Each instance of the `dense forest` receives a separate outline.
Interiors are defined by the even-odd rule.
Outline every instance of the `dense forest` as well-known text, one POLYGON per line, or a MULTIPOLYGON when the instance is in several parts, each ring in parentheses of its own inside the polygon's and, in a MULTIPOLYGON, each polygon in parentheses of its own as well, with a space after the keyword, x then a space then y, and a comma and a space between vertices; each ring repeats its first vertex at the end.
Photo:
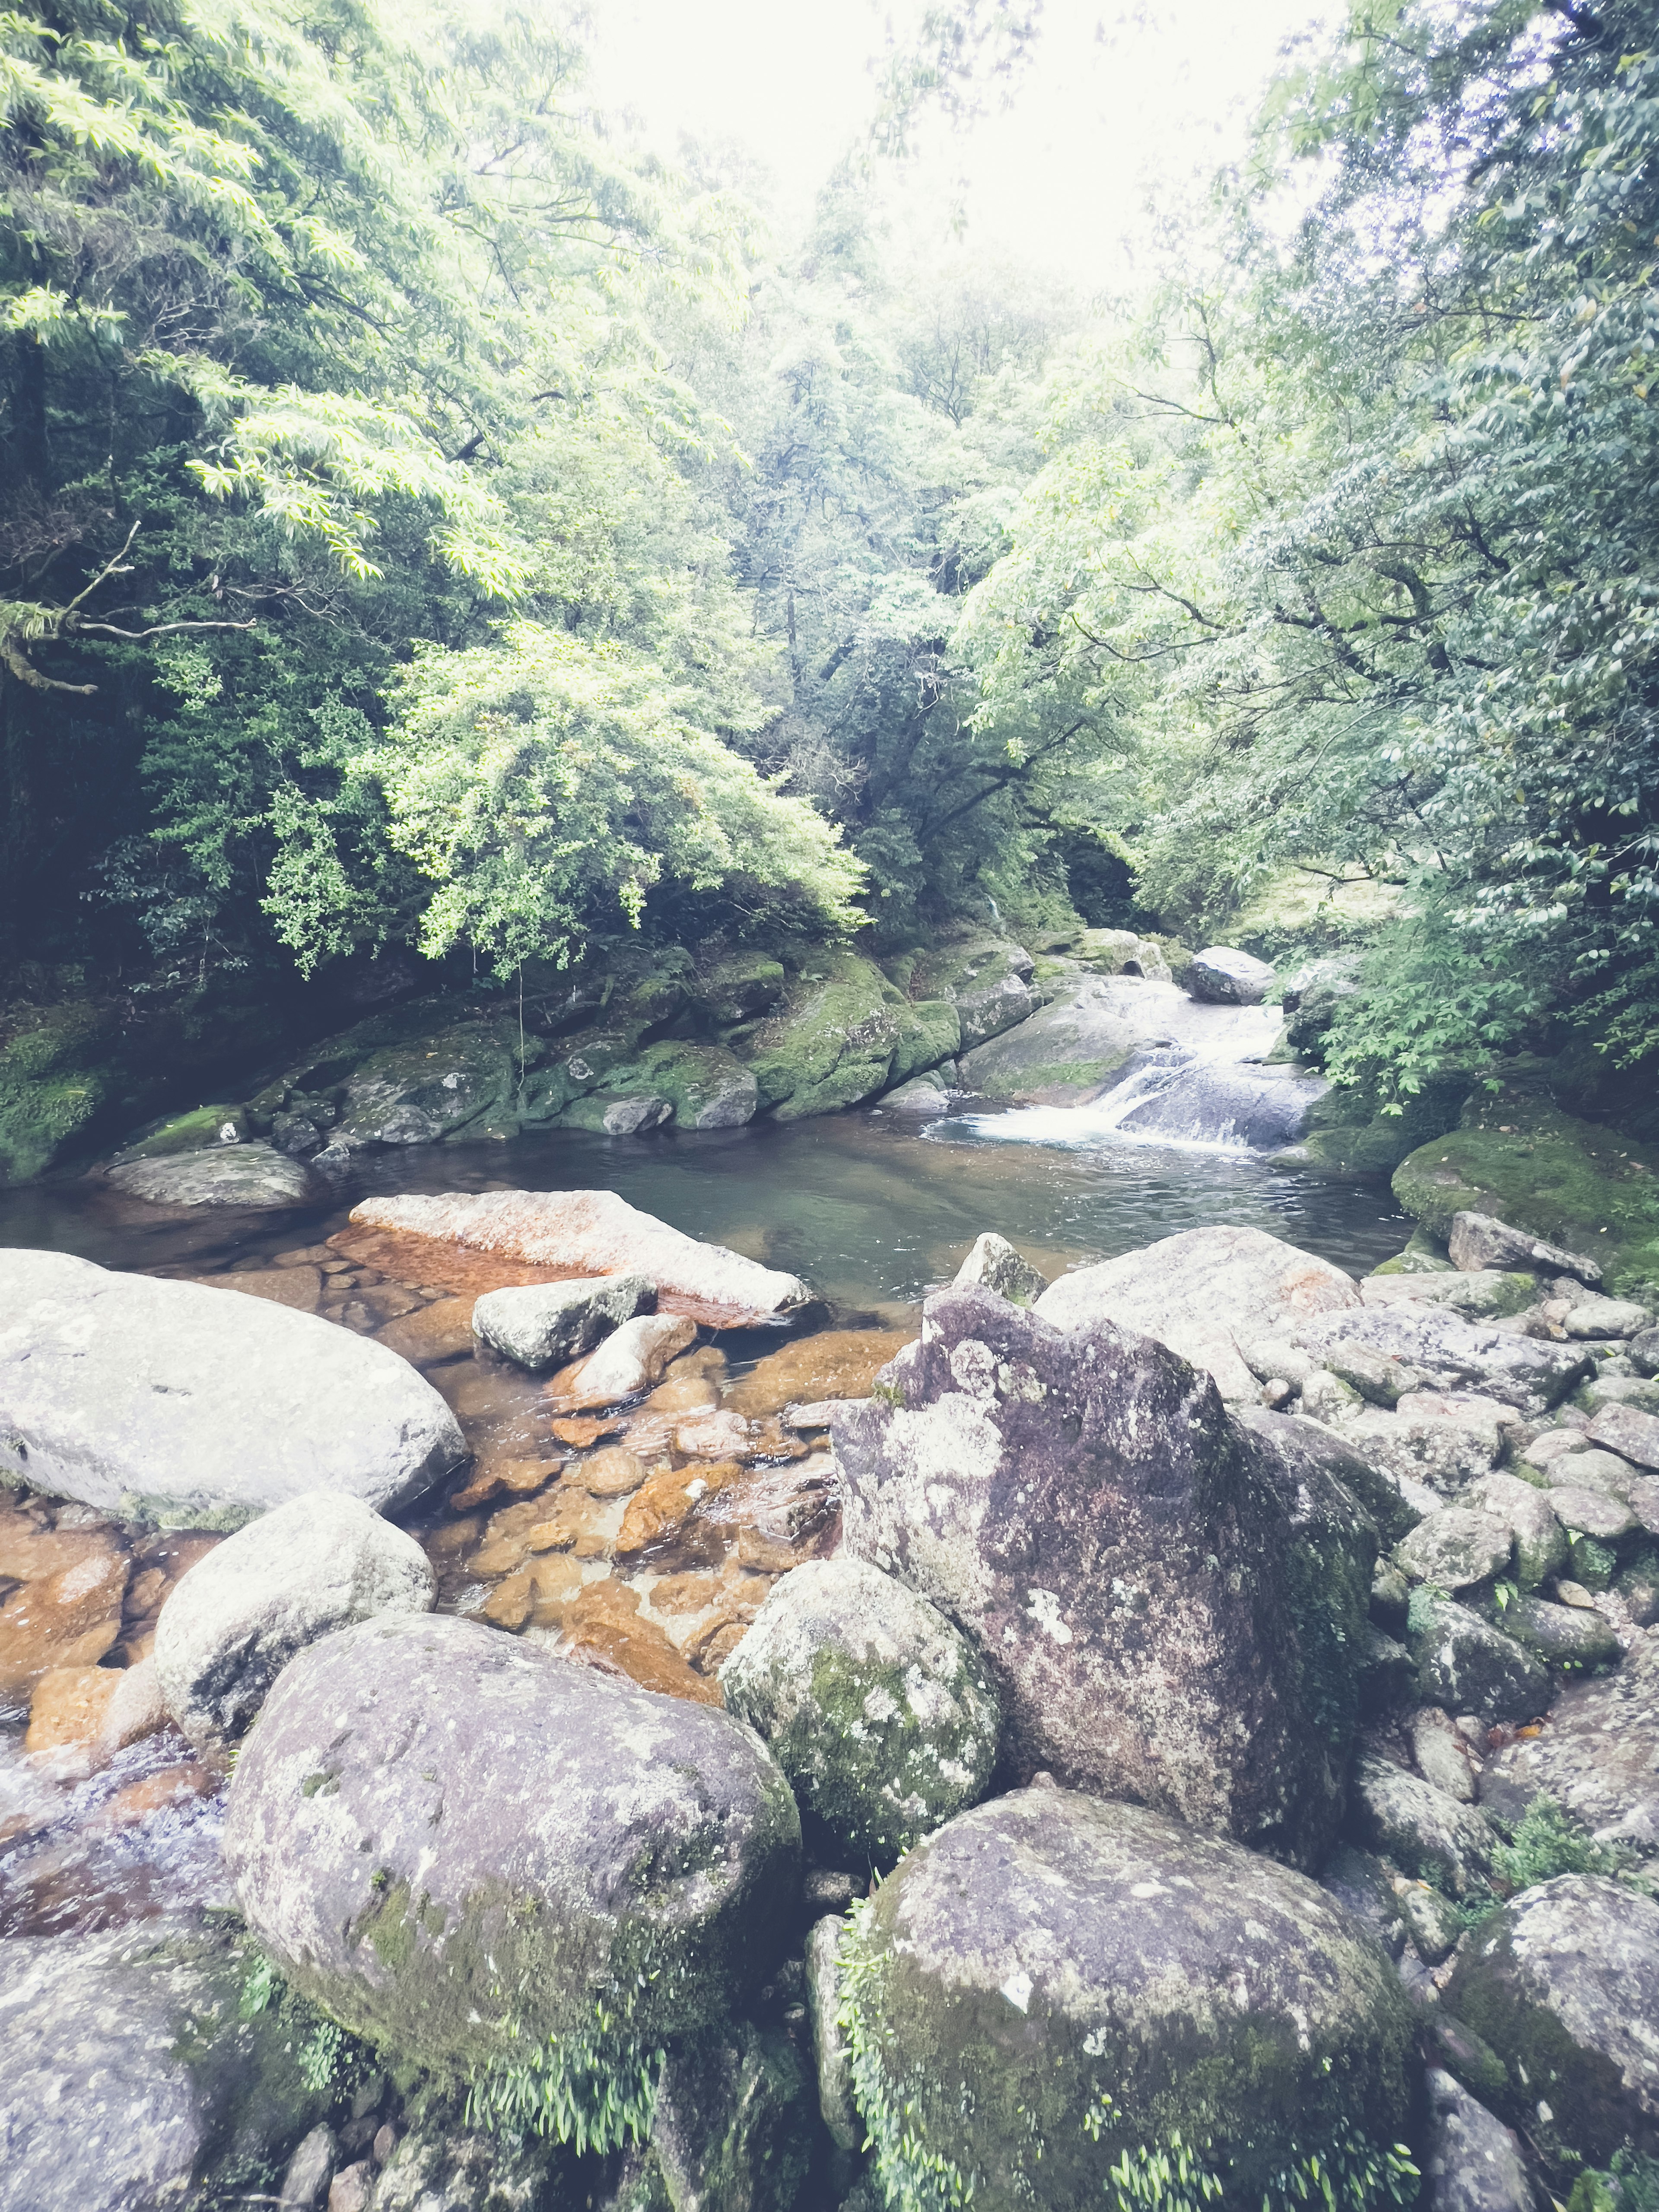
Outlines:
POLYGON ((299 1004, 340 977, 416 961, 501 990, 632 932, 660 942, 905 944, 990 906, 1029 929, 1080 919, 1279 948, 1291 924, 1364 960, 1323 1042, 1328 1070, 1384 1108, 1496 1054, 1583 1053, 1640 1089, 1659 1045, 1656 517, 1659 66, 1642 5, 1368 0, 1333 40, 1287 58, 1232 172, 1137 298, 1103 306, 943 238, 933 252, 889 234, 871 170, 903 145, 905 103, 950 99, 988 35, 974 9, 929 15, 938 53, 896 71, 871 149, 826 181, 805 235, 775 235, 739 156, 689 149, 675 170, 629 151, 585 102, 580 17, 452 1, 426 11, 336 0, 74 0, 4 22, 5 129, 0 993, 15 1010, 101 993, 214 1011, 299 1004))

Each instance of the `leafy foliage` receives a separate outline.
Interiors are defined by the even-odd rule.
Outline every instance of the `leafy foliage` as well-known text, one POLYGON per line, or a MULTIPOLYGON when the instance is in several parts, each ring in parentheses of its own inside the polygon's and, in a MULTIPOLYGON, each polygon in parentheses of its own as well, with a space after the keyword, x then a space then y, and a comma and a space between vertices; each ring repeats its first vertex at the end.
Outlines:
POLYGON ((582 2036, 555 2039, 516 2060, 498 2059, 482 2072, 467 2088, 465 2124, 502 2134, 528 2134, 574 2147, 577 2152, 608 2152, 638 2144, 649 2135, 664 2055, 660 2050, 647 2051, 627 2036, 603 2010, 598 2010, 592 2029, 582 2036))

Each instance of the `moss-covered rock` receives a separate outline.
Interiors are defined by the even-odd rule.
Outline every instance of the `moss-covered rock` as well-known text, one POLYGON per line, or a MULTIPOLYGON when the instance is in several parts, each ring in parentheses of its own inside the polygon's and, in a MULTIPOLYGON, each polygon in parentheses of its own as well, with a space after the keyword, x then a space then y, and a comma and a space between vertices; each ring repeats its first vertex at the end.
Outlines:
POLYGON ((1092 927, 1079 933, 1072 948, 1076 959, 1096 973, 1109 975, 1124 974, 1156 981, 1172 981, 1170 966, 1158 941, 1128 930, 1092 927))
POLYGON ((228 1124, 235 1130, 238 1139, 245 1139, 251 1133, 246 1111, 238 1104, 205 1105, 168 1117, 128 1139, 118 1157, 123 1160, 162 1157, 208 1150, 223 1141, 222 1133, 228 1124))
POLYGON ((90 1006, 72 1004, 19 1011, 10 1034, 0 1048, 0 1185, 28 1182, 46 1171, 96 1120, 115 1089, 109 1065, 118 1036, 112 1018, 90 1006))
POLYGON ((931 1071, 956 1058, 962 1042, 961 1019, 956 1006, 945 999, 907 1002, 898 1012, 898 1033, 889 1072, 889 1084, 895 1087, 918 1074, 931 1071))
POLYGON ((1111 2200, 1115 2171, 1119 2203, 1206 2202, 1251 2208, 1297 2199, 1320 2160, 1355 2208, 1389 2203, 1389 2152, 1407 2118, 1408 2006, 1384 1953, 1324 1890, 1281 1867, 1139 1808, 1040 1787, 1013 1793, 961 1816, 917 1848, 857 1914, 842 1948, 842 1984, 855 2094, 890 2205, 935 2208, 971 2202, 983 2212, 1079 2212, 1111 2200))
POLYGON ((933 1606, 865 1561, 846 1559, 805 1564, 781 1578, 720 1673, 728 1709, 756 1728, 772 1749, 834 1864, 890 1866, 907 1849, 985 1794, 995 1764, 1001 1716, 995 1682, 971 1645, 933 1606))
POLYGON ((1434 1237, 1449 1238, 1453 1216, 1464 1211, 1486 1214, 1601 1262, 1607 1289, 1622 1296, 1659 1295, 1659 1149, 1643 1147, 1608 1128, 1572 1117, 1539 1100, 1507 1097, 1473 1102, 1458 1128, 1419 1147, 1401 1163, 1392 1179, 1395 1197, 1434 1237))
POLYGON ((696 987, 696 998, 716 1025, 732 1025, 746 1022, 768 1011, 783 996, 788 978, 780 961, 759 953, 735 956, 719 963, 696 987))
POLYGON ((826 951, 793 981, 780 1007, 754 1028, 734 1034, 728 1041, 756 1079, 760 1106, 784 1121, 848 1107, 883 1090, 888 1082, 901 1030, 902 999, 873 963, 849 951, 826 951))
POLYGON ((1444 1273, 1455 1272, 1443 1241, 1435 1239, 1420 1225, 1414 1229, 1401 1252, 1373 1268, 1372 1275, 1386 1277, 1397 1274, 1444 1273))
POLYGON ((961 1048, 964 1052, 1024 1021, 1036 1011, 1042 999, 1030 986, 1035 963, 1022 946, 1004 939, 989 936, 971 936, 939 944, 920 955, 909 975, 908 988, 914 999, 945 999, 956 1006, 961 1023, 961 1048))

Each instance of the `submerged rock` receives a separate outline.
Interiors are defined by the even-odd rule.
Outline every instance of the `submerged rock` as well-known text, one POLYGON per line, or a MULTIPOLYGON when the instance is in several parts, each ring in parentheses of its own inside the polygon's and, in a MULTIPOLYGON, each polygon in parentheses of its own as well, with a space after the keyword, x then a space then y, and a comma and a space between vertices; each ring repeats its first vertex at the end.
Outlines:
POLYGON ((644 1315, 623 1322, 588 1356, 555 1376, 549 1387, 559 1408, 567 1411, 616 1404, 636 1395, 660 1380, 670 1362, 696 1340, 696 1324, 687 1316, 668 1314, 644 1315))
POLYGON ((1017 1775, 1047 1768, 1079 1786, 1135 1798, 1298 1860, 1317 1857, 1338 1820, 1354 1717, 1376 1535, 1335 1482, 1280 1464, 1271 1439, 1231 1421, 1209 1380, 1161 1345, 1103 1321, 1064 1333, 982 1288, 939 1294, 924 1309, 923 1337, 882 1372, 872 1399, 836 1415, 846 1549, 902 1579, 936 1604, 978 1645, 1001 1686, 1007 1728, 1005 1756, 1017 1775))
POLYGON ((1103 1803, 1050 1787, 1023 1790, 961 1816, 916 1849, 873 1896, 843 1947, 842 1990, 854 2025, 854 2087, 889 2202, 951 2203, 1062 2212, 1110 2196, 1109 2172, 1124 2160, 1152 2203, 1158 2159, 1187 2154, 1238 2203, 1291 2200, 1298 2163, 1317 2156, 1343 2176, 1350 2160, 1384 2153, 1401 2134, 1408 2106, 1409 2006, 1382 1950, 1322 1889, 1277 1864, 1127 1804, 1103 1803))
POLYGON ((655 1285, 660 1301, 720 1323, 779 1316, 808 1303, 811 1294, 799 1279, 761 1266, 718 1245, 702 1243, 633 1207, 611 1191, 490 1191, 474 1195, 405 1196, 367 1200, 352 1210, 352 1223, 410 1237, 447 1242, 577 1277, 641 1274, 655 1285))
POLYGON ((317 1185, 303 1164, 267 1145, 253 1142, 220 1145, 210 1150, 138 1158, 106 1170, 106 1181, 122 1193, 157 1205, 273 1207, 302 1204, 316 1194, 317 1185))
POLYGON ((1239 1006, 1260 1005, 1274 977, 1272 966, 1237 948, 1212 946, 1196 952, 1183 978, 1187 988, 1194 996, 1212 1003, 1239 1006))
POLYGON ((1001 1715, 995 1682, 975 1650, 934 1606, 863 1560, 844 1559, 804 1564, 779 1580, 720 1675, 728 1709, 757 1729, 777 1758, 806 1815, 824 1832, 833 1863, 889 1865, 923 1837, 984 1795, 995 1764, 1001 1715))
POLYGON ((672 2212, 792 2212, 812 2162, 814 2146, 808 2077, 790 2042, 781 2033, 734 2021, 728 2032, 669 2054, 658 2087, 647 2162, 656 2168, 672 2212))
POLYGON ((319 1491, 290 1500, 235 1534, 186 1571, 163 1605, 155 1631, 155 1661, 165 1706, 184 1733, 199 1746, 234 1740, 250 1726, 271 1685, 296 1652, 340 1626, 389 1612, 428 1613, 435 1602, 434 1571, 417 1542, 356 1498, 319 1491))
POLYGON ((0 2073, 0 2212, 148 2212, 242 2192, 248 2172, 280 2166, 325 2102, 301 2078, 295 2036, 271 2008, 245 2018, 240 2002, 249 1959, 228 1936, 173 1920, 153 1920, 112 1931, 0 1942, 0 2039, 8 2058, 0 2073))
POLYGON ((65 1254, 14 1250, 0 1255, 0 1476, 110 1512, 185 1527, 234 1527, 294 1497, 322 1488, 355 1497, 379 1510, 409 1503, 459 1464, 466 1450, 460 1431, 443 1399, 413 1368, 386 1348, 312 1316, 192 1284, 110 1272, 65 1254))
POLYGON ((591 1351, 605 1334, 655 1302, 654 1288, 640 1274, 624 1274, 570 1282, 507 1287, 482 1295, 472 1307, 471 1325, 477 1340, 532 1371, 550 1368, 591 1351))
POLYGON ((1042 1294, 1035 1309, 1044 1319, 1066 1330, 1102 1319, 1147 1333, 1212 1374, 1224 1397, 1255 1402, 1260 1395, 1255 1377, 1238 1349, 1240 1343, 1270 1335, 1281 1325, 1359 1305, 1359 1293, 1352 1279, 1328 1263, 1255 1229, 1216 1226, 1182 1232, 1121 1257, 1062 1275, 1042 1294))
POLYGON ((436 1615, 381 1619, 339 1631, 301 1653, 283 1673, 236 1765, 224 1850, 250 1923, 295 1980, 348 2027, 441 2074, 470 2074, 496 2061, 580 2068, 599 2007, 611 2017, 610 2059, 623 2069, 665 2036, 702 2033, 741 2005, 777 1958, 799 1883, 799 1823, 787 1782, 756 1737, 722 1712, 641 1691, 470 1621, 436 1615))

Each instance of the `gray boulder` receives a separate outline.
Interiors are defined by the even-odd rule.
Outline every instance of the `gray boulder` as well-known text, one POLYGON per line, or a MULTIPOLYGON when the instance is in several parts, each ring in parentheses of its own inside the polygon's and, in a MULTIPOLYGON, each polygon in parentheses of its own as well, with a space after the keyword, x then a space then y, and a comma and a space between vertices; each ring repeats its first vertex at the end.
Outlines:
POLYGON ((1568 1540, 1547 1498, 1535 1486, 1512 1474, 1495 1471, 1480 1480, 1468 1494, 1465 1504, 1504 1522, 1514 1541, 1516 1577, 1522 1589, 1532 1589, 1562 1569, 1567 1561, 1568 1540))
POLYGON ((434 2119, 411 2130, 393 2148, 366 2202, 368 2212, 543 2212, 547 2202, 549 2149, 532 2140, 508 2140, 459 2131, 434 2119))
POLYGON ((292 1978, 343 2023, 440 2073, 474 2075, 534 2051, 580 2077, 572 2053, 591 2053, 597 2007, 610 2015, 611 2064, 624 2073, 662 2038, 702 2033, 740 2003, 776 1959, 799 1882, 799 1820, 786 1781, 756 1736, 723 1712, 650 1693, 456 1617, 399 1615, 343 1628, 299 1654, 281 1677, 236 1764, 223 1847, 249 1923, 292 1978))
POLYGON ((1659 2042, 1651 2026, 1659 2017, 1659 1904, 1620 1882, 1600 1875, 1566 1875, 1525 1890, 1484 1924, 1459 1958, 1446 1993, 1447 2007, 1492 2046, 1509 2070, 1509 2100, 1499 2111, 1537 2141, 1601 2166, 1626 2142, 1650 2156, 1659 2150, 1659 2042))
POLYGON ((1257 1403, 1259 1387, 1240 1347, 1279 1332, 1281 1327, 1359 1305, 1359 1292, 1352 1279, 1328 1262, 1255 1229, 1218 1225, 1180 1233, 1118 1258, 1063 1274, 1041 1296, 1035 1310, 1061 1329, 1106 1320, 1153 1336, 1212 1375, 1224 1399, 1257 1403))
POLYGON ((1094 976, 1078 976, 1044 1007, 1030 998, 1016 1025, 983 1033, 986 1041, 969 1040, 964 1022, 964 1049, 958 1065, 963 1086, 976 1094, 998 1099, 1032 1099, 1057 1103, 1073 1103, 1092 1096, 1161 1025, 1161 1006, 1134 988, 1094 976))
POLYGON ((950 1091, 944 1076, 937 1071, 928 1071, 898 1085, 884 1095, 880 1102, 882 1111, 938 1118, 951 1111, 950 1091))
POLYGON ((1545 1662, 1571 1673, 1618 1664, 1622 1649, 1612 1625, 1599 1613, 1589 1607, 1556 1604, 1527 1595, 1510 1605, 1502 1615, 1505 1632, 1545 1662))
POLYGON ((1601 1282, 1603 1270, 1595 1260, 1565 1250, 1489 1216, 1473 1212, 1459 1212, 1452 1218, 1448 1249, 1455 1267, 1464 1272, 1488 1269, 1528 1271, 1571 1276, 1593 1289, 1601 1282))
POLYGON ((1182 979, 1192 995, 1210 1003, 1251 1006, 1261 1003, 1273 979, 1273 966, 1235 947, 1212 946, 1196 952, 1182 979))
POLYGON ((1421 2212, 1536 2212, 1537 2202, 1518 2138, 1444 2069, 1431 2066, 1425 2075, 1430 2118, 1425 2151, 1421 2212))
POLYGON ((133 1160, 106 1170, 106 1181, 121 1193, 154 1204, 175 1206, 206 1206, 265 1208, 300 1205, 316 1196, 319 1186, 302 1163, 263 1142, 225 1144, 210 1150, 133 1160))
POLYGON ((1257 2203, 1282 2171, 1354 2137, 1380 2150, 1398 2140, 1407 2108, 1408 2004, 1382 1950, 1325 1891, 1281 1866, 1137 1808, 1036 1787, 990 1802, 946 1826, 909 1856, 862 1911, 843 1948, 842 1990, 855 2027, 854 2087, 888 2203, 960 2203, 1056 2212, 1101 2201, 1111 2167, 1127 2160, 1137 2202, 1155 2202, 1158 2161, 1185 2148, 1235 2203, 1257 2203))
POLYGON ((1412 1367, 1433 1392, 1473 1392, 1525 1413, 1540 1415, 1559 1402, 1591 1370, 1592 1357, 1581 1346, 1525 1337, 1438 1309, 1412 1304, 1364 1307, 1300 1322, 1291 1332, 1295 1344, 1324 1363, 1349 1347, 1363 1346, 1412 1367))
POLYGON ((1492 1578, 1510 1566, 1514 1541, 1507 1523, 1492 1514, 1462 1507, 1449 1507, 1425 1520, 1395 1547, 1394 1560, 1412 1581, 1428 1582, 1454 1592, 1492 1578))
POLYGON ((1164 1136, 1172 1141, 1230 1144, 1257 1151, 1276 1151, 1305 1136, 1312 1109, 1330 1087, 1323 1079, 1291 1073, 1280 1067, 1250 1066, 1217 1061, 1179 1047, 1136 1053, 1097 1102, 1114 1115, 1114 1127, 1145 1137, 1164 1136))
POLYGON ((1571 1684, 1561 1693, 1540 1735, 1507 1746, 1488 1757, 1479 1784, 1481 1799, 1505 1820, 1518 1820, 1538 1795, 1547 1795, 1598 1839, 1621 1844, 1646 1855, 1659 1852, 1659 1639, 1644 1638, 1614 1674, 1571 1684))
POLYGON ((1647 1377, 1659 1376, 1659 1326, 1649 1326, 1626 1342, 1626 1352, 1638 1375, 1647 1377))
POLYGON ((567 1364, 593 1348, 610 1330, 655 1306, 655 1287, 641 1274, 623 1274, 566 1282, 508 1287, 485 1293, 476 1300, 471 1318, 473 1333, 481 1342, 533 1372, 567 1364))
POLYGON ((319 1491, 293 1499, 239 1531, 189 1568, 168 1596, 157 1621, 154 1656, 164 1705, 183 1732, 200 1746, 234 1741, 251 1725, 274 1680, 296 1652, 337 1628, 388 1612, 428 1613, 435 1602, 436 1576, 416 1540, 354 1498, 319 1491))
POLYGON ((323 2212, 336 2167, 338 2143, 333 2130, 321 2123, 303 2137, 286 2166, 277 2198, 279 2212, 323 2212))
POLYGON ((1007 1241, 992 1231, 980 1235, 953 1279, 951 1288, 961 1289, 980 1285, 1019 1305, 1030 1305, 1047 1288, 1046 1280, 1007 1241))
POLYGON ((1589 1441, 1645 1469, 1659 1470, 1659 1416, 1626 1404, 1607 1404, 1596 1413, 1586 1432, 1589 1441))
POLYGON ((1577 1298, 1562 1322, 1570 1339, 1592 1341, 1634 1338, 1652 1323, 1652 1314, 1647 1307, 1634 1302, 1598 1296, 1577 1298))
POLYGON ((1490 1723, 1528 1722, 1549 1710, 1553 1689, 1545 1668, 1516 1642, 1461 1604, 1432 1597, 1424 1589, 1413 1597, 1407 1640, 1418 1665, 1419 1690, 1424 1701, 1455 1714, 1471 1714, 1490 1723))
POLYGON ((327 1488, 386 1511, 412 1501, 460 1462, 467 1448, 445 1401, 410 1364, 387 1348, 307 1313, 205 1285, 117 1273, 59 1252, 12 1250, 0 1253, 0 1475, 106 1511, 172 1525, 233 1528, 300 1494, 327 1488))
POLYGON ((846 1924, 841 1917, 830 1914, 816 1921, 808 1935, 805 1960, 809 2017, 811 2027, 821 2118, 834 2143, 844 2152, 855 2152, 863 2144, 864 2130, 853 2100, 850 2056, 840 2022, 839 1948, 846 1924))
POLYGON ((319 2116, 323 2101, 301 2079, 293 2033, 270 2010, 244 2019, 240 2005, 246 1948, 183 1921, 153 1920, 103 1933, 15 1938, 0 1943, 0 2044, 8 2056, 0 2074, 0 2212, 166 2212, 185 2202, 217 2201, 216 2182, 237 2189, 248 2166, 281 2165, 319 2116))
POLYGON ((729 2031, 672 2051, 662 2069, 653 2116, 649 2158, 659 2171, 672 2212, 791 2212, 811 2166, 814 2145, 807 2073, 781 2033, 734 2022, 729 2031))
POLYGON ((985 1795, 995 1764, 1001 1716, 996 1683, 975 1650, 933 1605, 860 1559, 805 1563, 776 1582, 753 1624, 720 1671, 728 1709, 758 1730, 781 1766, 808 1820, 825 1836, 834 1864, 890 1864, 925 1835, 985 1795))
POLYGON ((1480 1887, 1498 1838, 1482 1813, 1425 1781, 1382 1759, 1366 1757, 1358 1762, 1350 1803, 1349 1820, 1355 1841, 1390 1858, 1407 1873, 1441 1883, 1459 1896, 1480 1887))
POLYGON ((836 1412, 846 1549, 906 1581, 955 1621, 984 1656, 1003 1692, 1007 1766, 1022 1778, 1044 1768, 1077 1786, 1150 1802, 1210 1832, 1229 1832, 1297 1860, 1316 1860, 1335 1830, 1356 1708, 1376 1534, 1338 1485, 1303 1467, 1287 1473, 1269 1438, 1231 1419, 1209 1380, 1158 1343, 1105 1322, 1064 1332, 981 1288, 937 1295, 925 1306, 922 1336, 881 1372, 873 1398, 836 1412))

